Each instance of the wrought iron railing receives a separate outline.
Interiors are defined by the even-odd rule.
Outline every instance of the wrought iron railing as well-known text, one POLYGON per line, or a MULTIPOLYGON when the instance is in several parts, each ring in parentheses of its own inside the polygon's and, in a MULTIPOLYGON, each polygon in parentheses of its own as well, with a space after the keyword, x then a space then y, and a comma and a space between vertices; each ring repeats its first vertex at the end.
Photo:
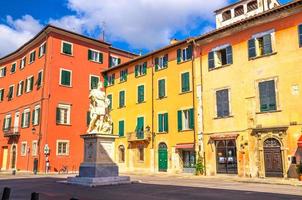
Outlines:
POLYGON ((145 131, 136 131, 138 132, 133 132, 127 133, 128 142, 129 141, 135 141, 146 140, 150 140, 151 138, 151 132, 145 131))
POLYGON ((7 128, 3 128, 4 136, 5 137, 15 136, 19 136, 20 134, 19 129, 20 131, 19 127, 9 127, 7 128))

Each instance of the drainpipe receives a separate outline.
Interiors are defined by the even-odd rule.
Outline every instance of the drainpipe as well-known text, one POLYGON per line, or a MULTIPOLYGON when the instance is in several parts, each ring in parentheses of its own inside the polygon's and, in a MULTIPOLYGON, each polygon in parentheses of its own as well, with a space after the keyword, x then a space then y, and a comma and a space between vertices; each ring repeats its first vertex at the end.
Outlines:
POLYGON ((156 162, 155 156, 155 152, 154 145, 155 139, 154 122, 154 65, 153 61, 154 59, 153 54, 151 58, 152 60, 152 70, 151 68, 152 72, 151 78, 152 80, 151 79, 152 83, 151 81, 152 89, 151 87, 152 95, 152 106, 151 104, 152 108, 152 116, 151 123, 152 127, 151 132, 152 143, 153 155, 153 166, 154 164, 153 169, 155 173, 156 169, 155 161, 156 162))

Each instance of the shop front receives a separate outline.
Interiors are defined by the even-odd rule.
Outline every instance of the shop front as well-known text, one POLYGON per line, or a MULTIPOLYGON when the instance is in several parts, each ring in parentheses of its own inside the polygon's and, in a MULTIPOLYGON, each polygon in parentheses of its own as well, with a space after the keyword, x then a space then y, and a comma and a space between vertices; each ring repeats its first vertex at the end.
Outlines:
POLYGON ((178 153, 179 154, 181 159, 182 167, 184 173, 195 173, 195 169, 196 157, 195 159, 196 155, 194 149, 194 144, 192 143, 188 144, 178 144, 176 145, 176 149, 178 153))

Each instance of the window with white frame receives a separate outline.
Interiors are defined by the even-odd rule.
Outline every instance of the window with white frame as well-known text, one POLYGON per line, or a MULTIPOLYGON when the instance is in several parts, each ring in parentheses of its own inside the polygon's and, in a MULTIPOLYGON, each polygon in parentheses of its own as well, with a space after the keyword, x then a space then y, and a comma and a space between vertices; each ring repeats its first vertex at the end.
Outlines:
POLYGON ((103 54, 99 51, 91 49, 88 49, 88 60, 100 63, 104 62, 103 61, 103 54))
POLYGON ((69 42, 63 41, 62 40, 61 49, 61 53, 68 55, 72 55, 73 53, 73 44, 69 42))
POLYGON ((27 152, 27 142, 22 142, 21 145, 21 156, 26 156, 27 152))
POLYGON ((39 48, 39 54, 38 52, 39 56, 38 54, 39 58, 43 56, 46 52, 46 43, 44 42, 39 48))
POLYGON ((57 124, 69 125, 70 123, 71 106, 72 105, 63 104, 59 104, 57 108, 56 115, 56 120, 57 124))
POLYGON ((6 67, 1 67, 0 70, 0 78, 3 77, 7 76, 6 75, 6 67))
POLYGON ((24 85, 24 81, 22 80, 18 83, 17 92, 17 96, 21 96, 23 93, 24 85))
POLYGON ((37 156, 37 153, 38 143, 35 139, 35 141, 32 141, 32 151, 31 149, 32 153, 32 156, 37 156))
POLYGON ((179 63, 187 61, 192 59, 192 49, 193 51, 192 45, 189 45, 189 46, 182 49, 178 49, 177 52, 177 63, 179 63))
POLYGON ((31 76, 27 78, 26 81, 26 93, 31 92, 33 90, 34 82, 34 78, 35 77, 31 76))
POLYGON ((37 88, 40 88, 42 86, 43 76, 43 70, 42 70, 38 72, 38 77, 36 82, 37 88))
MULTIPOLYGON (((114 85, 115 81, 115 73, 113 73, 107 76, 107 86, 109 86, 114 85)), ((105 81, 106 83, 106 80, 105 81)))
POLYGON ((99 88, 98 87, 98 84, 100 80, 100 77, 95 75, 90 75, 90 89, 89 87, 90 90, 95 89, 99 88))
POLYGON ((0 101, 1 103, 4 99, 4 89, 2 87, 0 90, 0 101))
POLYGON ((11 75, 12 74, 16 72, 17 63, 15 62, 16 63, 12 63, 10 71, 11 75))
POLYGON ((36 51, 32 51, 30 54, 29 64, 30 62, 30 64, 34 62, 35 60, 36 55, 36 51))
POLYGON ((12 116, 9 114, 5 116, 3 126, 3 130, 6 131, 10 129, 11 127, 12 120, 12 116))
POLYGON ((28 128, 30 124, 30 109, 25 109, 22 114, 21 127, 24 128, 28 128))
POLYGON ((60 85, 70 87, 72 86, 72 71, 70 70, 64 69, 60 69, 60 85))
POLYGON ((109 64, 110 68, 113 67, 114 67, 120 64, 121 63, 121 59, 117 57, 113 56, 110 56, 109 59, 109 64))
POLYGON ((194 110, 192 109, 187 109, 183 110, 179 110, 178 113, 178 131, 190 130, 194 129, 194 110))
POLYGON ((20 69, 23 69, 25 67, 26 63, 26 57, 23 57, 20 61, 20 69))
POLYGON ((9 88, 9 90, 7 96, 8 100, 12 100, 14 93, 14 85, 11 85, 9 88))
POLYGON ((57 143, 57 152, 56 150, 57 155, 62 156, 69 155, 69 141, 62 140, 58 140, 57 143))
POLYGON ((40 121, 40 116, 41 110, 40 105, 39 105, 35 106, 35 107, 33 111, 32 122, 34 126, 39 125, 40 121))
POLYGON ((274 51, 273 45, 274 43, 274 39, 275 33, 274 35, 274 30, 272 30, 265 32, 256 34, 251 37, 253 38, 248 41, 248 53, 249 59, 261 56, 268 55, 272 54, 274 51))
POLYGON ((159 70, 166 68, 167 68, 168 64, 168 54, 165 55, 160 57, 155 58, 155 69, 156 71, 159 70))
POLYGON ((139 64, 135 66, 135 77, 137 77, 142 76, 147 74, 147 62, 146 62, 139 64))
POLYGON ((228 44, 224 45, 222 45, 213 49, 212 50, 208 55, 208 65, 209 69, 211 69, 223 66, 232 64, 233 63, 232 46, 228 44))

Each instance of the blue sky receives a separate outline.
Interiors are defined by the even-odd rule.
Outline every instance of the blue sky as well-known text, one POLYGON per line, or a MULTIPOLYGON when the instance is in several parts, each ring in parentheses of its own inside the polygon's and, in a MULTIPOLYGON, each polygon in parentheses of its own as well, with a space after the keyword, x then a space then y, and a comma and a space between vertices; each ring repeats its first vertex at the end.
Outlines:
MULTIPOLYGON (((0 0, 0 57, 14 50, 30 39, 44 26, 49 23, 98 39, 103 28, 105 29, 106 37, 106 41, 111 43, 116 47, 135 52, 137 53, 141 51, 144 53, 157 49, 168 44, 171 38, 183 39, 190 36, 196 36, 213 29, 215 26, 215 18, 213 12, 216 9, 237 1, 235 0, 211 0, 211 4, 204 0, 103 0, 0 0)), ((281 3, 286 3, 292 0, 280 0, 281 3)))

